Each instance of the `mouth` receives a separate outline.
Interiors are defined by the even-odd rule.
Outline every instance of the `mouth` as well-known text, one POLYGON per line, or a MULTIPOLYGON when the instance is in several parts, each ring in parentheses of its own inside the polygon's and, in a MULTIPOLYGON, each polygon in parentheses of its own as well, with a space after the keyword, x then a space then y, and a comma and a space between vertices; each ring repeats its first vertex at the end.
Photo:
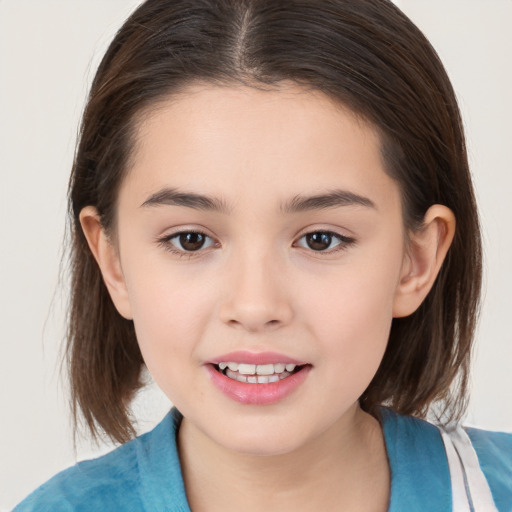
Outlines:
POLYGON ((305 364, 281 363, 254 364, 223 361, 213 365, 215 370, 228 378, 239 382, 251 384, 269 384, 278 382, 287 378, 301 371, 306 366, 310 366, 305 364))
POLYGON ((229 398, 239 403, 247 405, 267 405, 274 404, 283 400, 295 393, 297 389, 302 387, 312 368, 311 364, 290 360, 286 357, 281 358, 273 354, 253 355, 246 353, 239 355, 233 355, 208 362, 205 366, 215 387, 229 398), (233 362, 232 357, 238 360, 233 362), (282 362, 269 362, 273 360, 282 362))
POLYGON ((242 350, 227 353, 205 362, 204 366, 208 373, 214 386, 226 396, 239 403, 247 405, 268 405, 280 402, 291 395, 295 395, 307 380, 313 365, 302 360, 298 360, 286 355, 275 352, 253 352, 242 350))

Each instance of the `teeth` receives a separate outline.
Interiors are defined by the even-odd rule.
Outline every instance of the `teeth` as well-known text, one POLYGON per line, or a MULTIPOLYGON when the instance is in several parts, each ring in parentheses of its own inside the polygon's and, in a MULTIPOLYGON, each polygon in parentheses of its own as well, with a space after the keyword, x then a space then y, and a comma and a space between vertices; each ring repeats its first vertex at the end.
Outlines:
POLYGON ((256 373, 259 375, 263 376, 267 375, 271 375, 275 372, 274 368, 274 364, 267 364, 265 365, 257 365, 256 369, 256 373))
POLYGON ((282 363, 258 365, 232 362, 221 362, 217 364, 222 372, 227 368, 234 372, 244 375, 251 375, 270 376, 276 374, 281 374, 286 371, 290 372, 294 371, 297 365, 293 364, 286 364, 282 363))
POLYGON ((276 382, 283 379, 288 378, 291 374, 286 371, 278 374, 276 373, 268 376, 260 375, 243 375, 236 371, 231 371, 228 366, 225 375, 234 380, 245 383, 256 384, 266 384, 276 382))
POLYGON ((285 371, 286 365, 281 363, 279 363, 274 365, 274 373, 281 373, 285 371))
MULTIPOLYGON (((256 372, 256 365, 250 364, 238 364, 238 371, 240 374, 247 375, 254 375, 256 372)), ((231 367, 230 365, 230 369, 232 369, 231 367)), ((231 365, 231 363, 228 364, 231 365)))

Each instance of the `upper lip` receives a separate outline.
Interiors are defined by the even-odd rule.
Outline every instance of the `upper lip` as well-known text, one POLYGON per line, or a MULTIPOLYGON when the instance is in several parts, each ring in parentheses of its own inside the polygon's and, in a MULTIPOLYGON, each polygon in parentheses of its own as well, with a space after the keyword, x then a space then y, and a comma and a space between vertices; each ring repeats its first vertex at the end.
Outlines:
POLYGON ((236 351, 221 355, 206 361, 207 364, 217 364, 221 362, 229 362, 253 364, 258 365, 282 363, 287 364, 304 365, 308 363, 295 359, 285 355, 273 352, 260 352, 236 351))

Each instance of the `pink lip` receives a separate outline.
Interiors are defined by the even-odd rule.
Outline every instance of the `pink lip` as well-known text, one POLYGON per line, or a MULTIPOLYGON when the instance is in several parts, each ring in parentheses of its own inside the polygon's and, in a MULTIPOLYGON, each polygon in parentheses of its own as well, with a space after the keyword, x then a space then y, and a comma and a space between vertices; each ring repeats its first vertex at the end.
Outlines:
MULTIPOLYGON (((220 372, 211 364, 206 364, 205 367, 208 371, 214 385, 229 398, 243 404, 250 405, 265 405, 272 404, 284 399, 299 387, 303 383, 312 367, 307 365, 288 377, 273 383, 261 384, 254 384, 236 381, 226 376, 220 372)), ((289 360, 273 359, 273 362, 286 362, 289 360)), ((243 359, 251 364, 266 364, 264 363, 255 363, 251 360, 243 359)), ((230 358, 221 360, 228 361, 239 362, 230 358)), ((298 364, 292 361, 290 363, 298 364)))
POLYGON ((273 364, 278 363, 302 365, 307 364, 303 361, 300 361, 278 353, 270 352, 266 352, 254 353, 246 351, 235 351, 222 355, 210 360, 205 363, 216 364, 220 362, 229 362, 253 364, 273 364))

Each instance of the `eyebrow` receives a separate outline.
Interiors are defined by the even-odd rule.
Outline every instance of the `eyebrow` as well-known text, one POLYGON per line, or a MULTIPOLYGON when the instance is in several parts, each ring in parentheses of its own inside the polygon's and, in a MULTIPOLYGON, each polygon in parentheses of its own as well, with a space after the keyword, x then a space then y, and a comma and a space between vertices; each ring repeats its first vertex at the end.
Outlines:
MULTIPOLYGON (((377 208, 374 202, 368 198, 345 190, 337 189, 324 193, 310 196, 296 195, 292 199, 281 205, 280 209, 283 214, 295 213, 313 210, 317 210, 357 205, 375 209, 377 208)), ((228 213, 232 210, 223 199, 195 193, 182 191, 172 188, 164 188, 150 196, 147 200, 142 203, 141 207, 169 206, 181 206, 199 210, 210 211, 216 211, 222 213, 228 213)))
POLYGON ((312 210, 317 210, 357 205, 375 209, 377 208, 374 202, 368 198, 345 190, 337 189, 321 194, 310 196, 297 195, 281 207, 281 211, 286 214, 290 213, 294 213, 312 210))
POLYGON ((144 207, 163 206, 165 205, 186 207, 199 210, 212 211, 216 211, 227 214, 230 210, 227 204, 224 200, 217 198, 190 192, 182 192, 176 189, 168 188, 164 188, 149 197, 141 206, 144 207))

